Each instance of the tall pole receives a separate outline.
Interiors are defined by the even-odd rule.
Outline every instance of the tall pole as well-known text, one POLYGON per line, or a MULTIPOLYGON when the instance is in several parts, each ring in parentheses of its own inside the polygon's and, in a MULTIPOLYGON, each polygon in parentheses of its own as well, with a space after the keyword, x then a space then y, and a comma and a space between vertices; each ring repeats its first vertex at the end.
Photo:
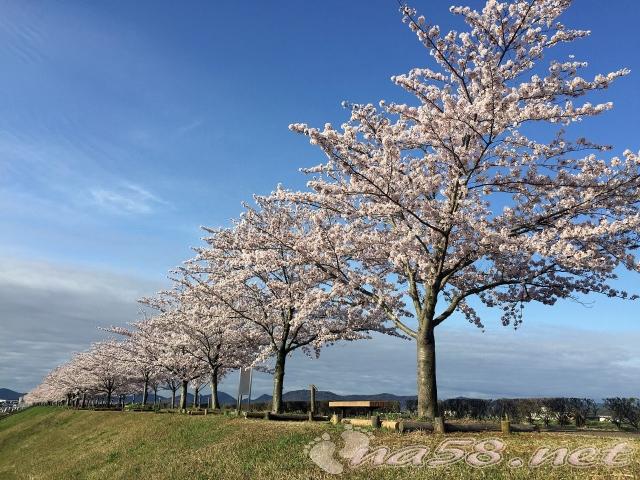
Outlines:
POLYGON ((248 402, 247 411, 249 411, 251 404, 251 397, 252 379, 252 369, 250 369, 249 374, 249 383, 248 402))
POLYGON ((241 409, 241 405, 242 393, 241 395, 242 387, 241 381, 242 379, 242 368, 240 368, 239 373, 239 381, 238 385, 239 385, 238 389, 237 406, 237 410, 238 414, 240 413, 241 409))

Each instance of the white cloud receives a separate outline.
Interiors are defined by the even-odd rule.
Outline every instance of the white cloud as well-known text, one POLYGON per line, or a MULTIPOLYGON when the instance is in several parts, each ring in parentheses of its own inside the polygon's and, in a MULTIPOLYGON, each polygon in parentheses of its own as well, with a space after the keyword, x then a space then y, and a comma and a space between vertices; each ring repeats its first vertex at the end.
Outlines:
POLYGON ((86 349, 93 342, 104 336, 97 326, 122 325, 138 320, 140 308, 136 300, 142 296, 150 295, 162 288, 161 283, 94 268, 86 268, 36 261, 21 261, 0 257, 0 262, 3 267, 0 271, 0 387, 23 391, 33 388, 49 370, 69 358, 73 352, 86 349))
MULTIPOLYGON (((438 385, 441 398, 460 396, 488 397, 547 396, 561 395, 600 398, 608 396, 640 396, 637 380, 640 376, 640 334, 636 331, 591 331, 568 326, 557 326, 531 321, 517 331, 496 326, 483 333, 471 326, 445 325, 438 330, 438 385)), ((70 357, 72 352, 85 349, 102 335, 96 327, 130 322, 138 319, 139 307, 136 300, 142 296, 153 294, 164 286, 160 283, 95 268, 82 268, 39 261, 21 261, 0 257, 0 368, 0 387, 27 390, 36 385, 47 371, 70 357)), ((339 343, 324 350, 319 359, 310 359, 298 353, 288 359, 284 390, 305 389, 312 383, 322 390, 360 394, 388 392, 403 395, 415 395, 416 376, 415 343, 377 335, 369 341, 339 343)), ((258 373, 255 377, 254 397, 271 392, 271 376, 258 373)), ((236 375, 231 375, 221 389, 232 394, 237 390, 236 375)))
MULTIPOLYGON (((640 396, 637 380, 640 376, 640 334, 629 332, 623 335, 619 333, 594 332, 566 327, 553 328, 542 324, 531 324, 525 329, 516 331, 499 327, 484 334, 472 328, 446 327, 437 334, 438 389, 441 399, 462 396, 488 398, 542 396, 578 396, 598 399, 609 396, 640 396)), ((349 343, 340 343, 326 349, 319 359, 310 359, 298 353, 288 360, 284 390, 306 389, 312 382, 320 389, 342 394, 370 394, 387 392, 402 395, 416 395, 416 356, 415 343, 377 335, 372 340, 349 343)), ((254 389, 257 397, 263 393, 271 394, 271 375, 256 374, 254 389)), ((221 388, 226 391, 236 391, 236 379, 233 375, 221 388)))
POLYGON ((51 262, 36 260, 18 260, 0 257, 2 268, 0 272, 0 289, 9 289, 24 290, 25 294, 35 291, 45 291, 64 296, 100 295, 121 301, 131 301, 148 293, 148 281, 138 279, 131 276, 92 268, 58 264, 51 262))

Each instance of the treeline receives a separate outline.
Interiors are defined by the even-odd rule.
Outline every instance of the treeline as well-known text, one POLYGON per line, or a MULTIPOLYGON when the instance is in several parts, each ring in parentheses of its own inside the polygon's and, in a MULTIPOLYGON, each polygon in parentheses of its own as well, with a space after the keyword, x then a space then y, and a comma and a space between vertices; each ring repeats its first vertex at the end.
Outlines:
MULTIPOLYGON (((636 398, 613 397, 604 399, 602 404, 596 403, 593 399, 569 397, 552 397, 550 398, 505 398, 497 399, 453 398, 439 402, 440 411, 448 418, 461 420, 466 419, 479 421, 500 419, 506 416, 514 422, 536 423, 541 422, 548 427, 552 422, 562 426, 572 424, 578 427, 585 426, 587 419, 593 418, 607 417, 619 428, 626 426, 636 429, 640 428, 640 400, 636 398)), ((407 411, 417 411, 417 400, 408 400, 406 404, 407 411)))

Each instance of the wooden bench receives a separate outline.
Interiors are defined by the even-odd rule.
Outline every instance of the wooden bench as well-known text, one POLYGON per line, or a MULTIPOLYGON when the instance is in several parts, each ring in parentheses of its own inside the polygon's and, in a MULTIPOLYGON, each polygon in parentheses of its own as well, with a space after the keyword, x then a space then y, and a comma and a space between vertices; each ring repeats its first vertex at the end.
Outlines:
POLYGON ((347 409, 359 409, 366 410, 369 418, 374 410, 392 407, 394 402, 388 401, 379 401, 363 400, 361 401, 329 401, 329 409, 340 409, 341 415, 344 418, 347 409))
POLYGON ((190 415, 206 415, 208 414, 208 410, 206 409, 202 410, 187 410, 187 414, 190 415))

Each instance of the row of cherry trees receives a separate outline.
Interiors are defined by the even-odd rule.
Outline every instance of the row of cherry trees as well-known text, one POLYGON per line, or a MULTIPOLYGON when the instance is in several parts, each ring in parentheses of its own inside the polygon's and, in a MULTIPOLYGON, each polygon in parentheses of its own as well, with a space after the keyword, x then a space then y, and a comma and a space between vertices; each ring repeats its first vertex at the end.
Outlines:
POLYGON ((185 390, 189 382, 206 375, 213 388, 229 369, 273 359, 274 385, 273 410, 279 411, 286 360, 297 349, 314 355, 329 342, 364 338, 373 330, 416 340, 418 408, 419 416, 438 416, 436 372, 436 328, 455 313, 484 329, 479 311, 502 310, 502 324, 519 326, 524 306, 532 301, 552 306, 558 299, 577 299, 592 292, 619 298, 638 298, 614 287, 619 269, 639 271, 637 250, 640 245, 640 157, 628 149, 620 156, 603 156, 611 147, 576 136, 577 123, 610 110, 613 104, 580 101, 629 73, 627 69, 586 77, 587 62, 575 60, 567 49, 571 42, 588 36, 589 31, 566 28, 558 19, 571 4, 570 0, 488 1, 481 11, 459 6, 450 10, 466 24, 466 30, 444 33, 406 6, 400 7, 404 19, 431 56, 432 64, 391 79, 415 98, 413 102, 352 105, 350 118, 338 130, 328 123, 322 130, 295 123, 290 129, 305 135, 326 154, 327 162, 305 171, 311 178, 306 191, 295 192, 280 188, 268 197, 258 197, 231 228, 207 229, 206 243, 193 258, 174 272, 174 288, 144 302, 158 312, 129 330, 111 329, 127 338, 120 344, 100 344, 50 374, 64 386, 70 376, 108 393, 122 386, 111 378, 154 378, 168 376, 185 390), (555 47, 564 58, 546 58, 555 47), (128 352, 117 356, 109 352, 114 349, 128 352))
POLYGON ((323 346, 339 340, 364 339, 373 330, 393 334, 394 330, 386 327, 383 310, 348 291, 338 293, 331 283, 331 277, 301 250, 312 242, 313 228, 307 208, 274 197, 256 198, 256 207, 247 206, 242 216, 231 228, 207 229, 206 246, 196 250, 197 256, 172 272, 173 288, 141 301, 152 314, 126 328, 113 326, 105 330, 123 339, 97 343, 87 352, 76 354, 71 361, 50 373, 40 388, 30 394, 31 400, 54 393, 60 398, 71 396, 81 403, 87 392, 104 396, 110 405, 112 396, 142 391, 144 404, 150 388, 157 392, 159 386, 174 392, 180 388, 180 408, 186 408, 187 388, 191 382, 198 388, 208 383, 212 391, 212 408, 219 408, 217 384, 230 370, 249 365, 272 369, 274 381, 272 410, 276 412, 282 411, 282 397, 286 360, 296 349, 317 356, 323 346))

